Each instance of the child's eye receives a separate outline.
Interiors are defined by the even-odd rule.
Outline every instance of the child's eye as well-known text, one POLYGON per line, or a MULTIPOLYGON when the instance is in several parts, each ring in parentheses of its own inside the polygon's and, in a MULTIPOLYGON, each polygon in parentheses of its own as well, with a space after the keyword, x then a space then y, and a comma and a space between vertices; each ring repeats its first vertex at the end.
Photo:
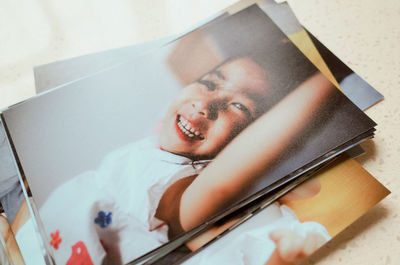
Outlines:
POLYGON ((197 82, 207 87, 209 89, 207 90, 213 91, 217 89, 215 88, 217 88, 215 83, 211 81, 207 80, 200 80, 197 82))
POLYGON ((251 116, 250 110, 244 105, 240 103, 234 102, 230 104, 232 104, 232 105, 246 114, 246 115, 251 116))

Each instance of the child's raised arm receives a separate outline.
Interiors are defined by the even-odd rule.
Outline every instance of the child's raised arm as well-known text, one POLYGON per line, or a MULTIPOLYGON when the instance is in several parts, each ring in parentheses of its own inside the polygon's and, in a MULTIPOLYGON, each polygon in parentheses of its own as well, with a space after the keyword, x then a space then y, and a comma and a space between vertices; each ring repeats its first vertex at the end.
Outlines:
POLYGON ((184 191, 180 201, 179 218, 182 228, 187 231, 208 219, 243 194, 257 178, 267 171, 271 164, 288 146, 291 142, 309 123, 314 118, 313 114, 324 104, 325 100, 335 88, 322 74, 318 73, 308 79, 270 110, 258 119, 234 139, 215 159, 184 191))

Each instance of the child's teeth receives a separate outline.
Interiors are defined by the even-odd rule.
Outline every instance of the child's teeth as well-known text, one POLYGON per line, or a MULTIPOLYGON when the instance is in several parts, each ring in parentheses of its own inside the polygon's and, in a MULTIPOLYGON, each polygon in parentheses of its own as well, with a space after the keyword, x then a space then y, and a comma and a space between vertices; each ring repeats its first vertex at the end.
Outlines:
POLYGON ((188 136, 192 138, 195 136, 197 136, 200 140, 204 139, 204 137, 197 131, 193 128, 191 127, 191 123, 182 117, 181 117, 179 121, 178 120, 178 125, 181 130, 188 136))

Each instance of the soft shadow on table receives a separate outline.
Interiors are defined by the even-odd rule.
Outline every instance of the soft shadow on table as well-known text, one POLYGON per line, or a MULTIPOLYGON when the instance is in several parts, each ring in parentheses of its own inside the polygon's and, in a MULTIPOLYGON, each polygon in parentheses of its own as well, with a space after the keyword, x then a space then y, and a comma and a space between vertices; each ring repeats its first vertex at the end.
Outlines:
POLYGON ((312 255, 303 261, 300 265, 307 265, 318 264, 322 260, 331 255, 337 251, 341 249, 351 248, 355 248, 358 246, 356 242, 351 242, 352 239, 360 236, 363 232, 376 225, 389 216, 390 211, 380 204, 378 204, 364 215, 336 236, 330 241, 312 255))

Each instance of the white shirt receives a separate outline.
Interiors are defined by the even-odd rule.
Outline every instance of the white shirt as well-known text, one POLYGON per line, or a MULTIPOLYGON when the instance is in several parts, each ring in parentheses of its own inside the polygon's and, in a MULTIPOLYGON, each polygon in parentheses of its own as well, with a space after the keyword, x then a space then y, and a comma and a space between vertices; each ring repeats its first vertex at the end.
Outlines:
POLYGON ((168 227, 161 221, 154 217, 161 197, 169 186, 181 178, 198 173, 203 168, 202 164, 193 167, 190 159, 163 151, 158 148, 156 138, 150 137, 138 142, 130 144, 111 153, 106 157, 97 170, 84 173, 75 177, 54 190, 39 211, 48 242, 52 242, 52 235, 57 238, 56 232, 61 240, 56 250, 55 244, 51 247, 56 264, 67 264, 68 260, 79 258, 78 252, 87 252, 94 264, 100 264, 107 254, 116 255, 115 259, 125 264, 168 241, 168 227), (111 220, 107 220, 107 215, 111 215, 111 220), (101 212, 105 213, 102 219, 101 212))

